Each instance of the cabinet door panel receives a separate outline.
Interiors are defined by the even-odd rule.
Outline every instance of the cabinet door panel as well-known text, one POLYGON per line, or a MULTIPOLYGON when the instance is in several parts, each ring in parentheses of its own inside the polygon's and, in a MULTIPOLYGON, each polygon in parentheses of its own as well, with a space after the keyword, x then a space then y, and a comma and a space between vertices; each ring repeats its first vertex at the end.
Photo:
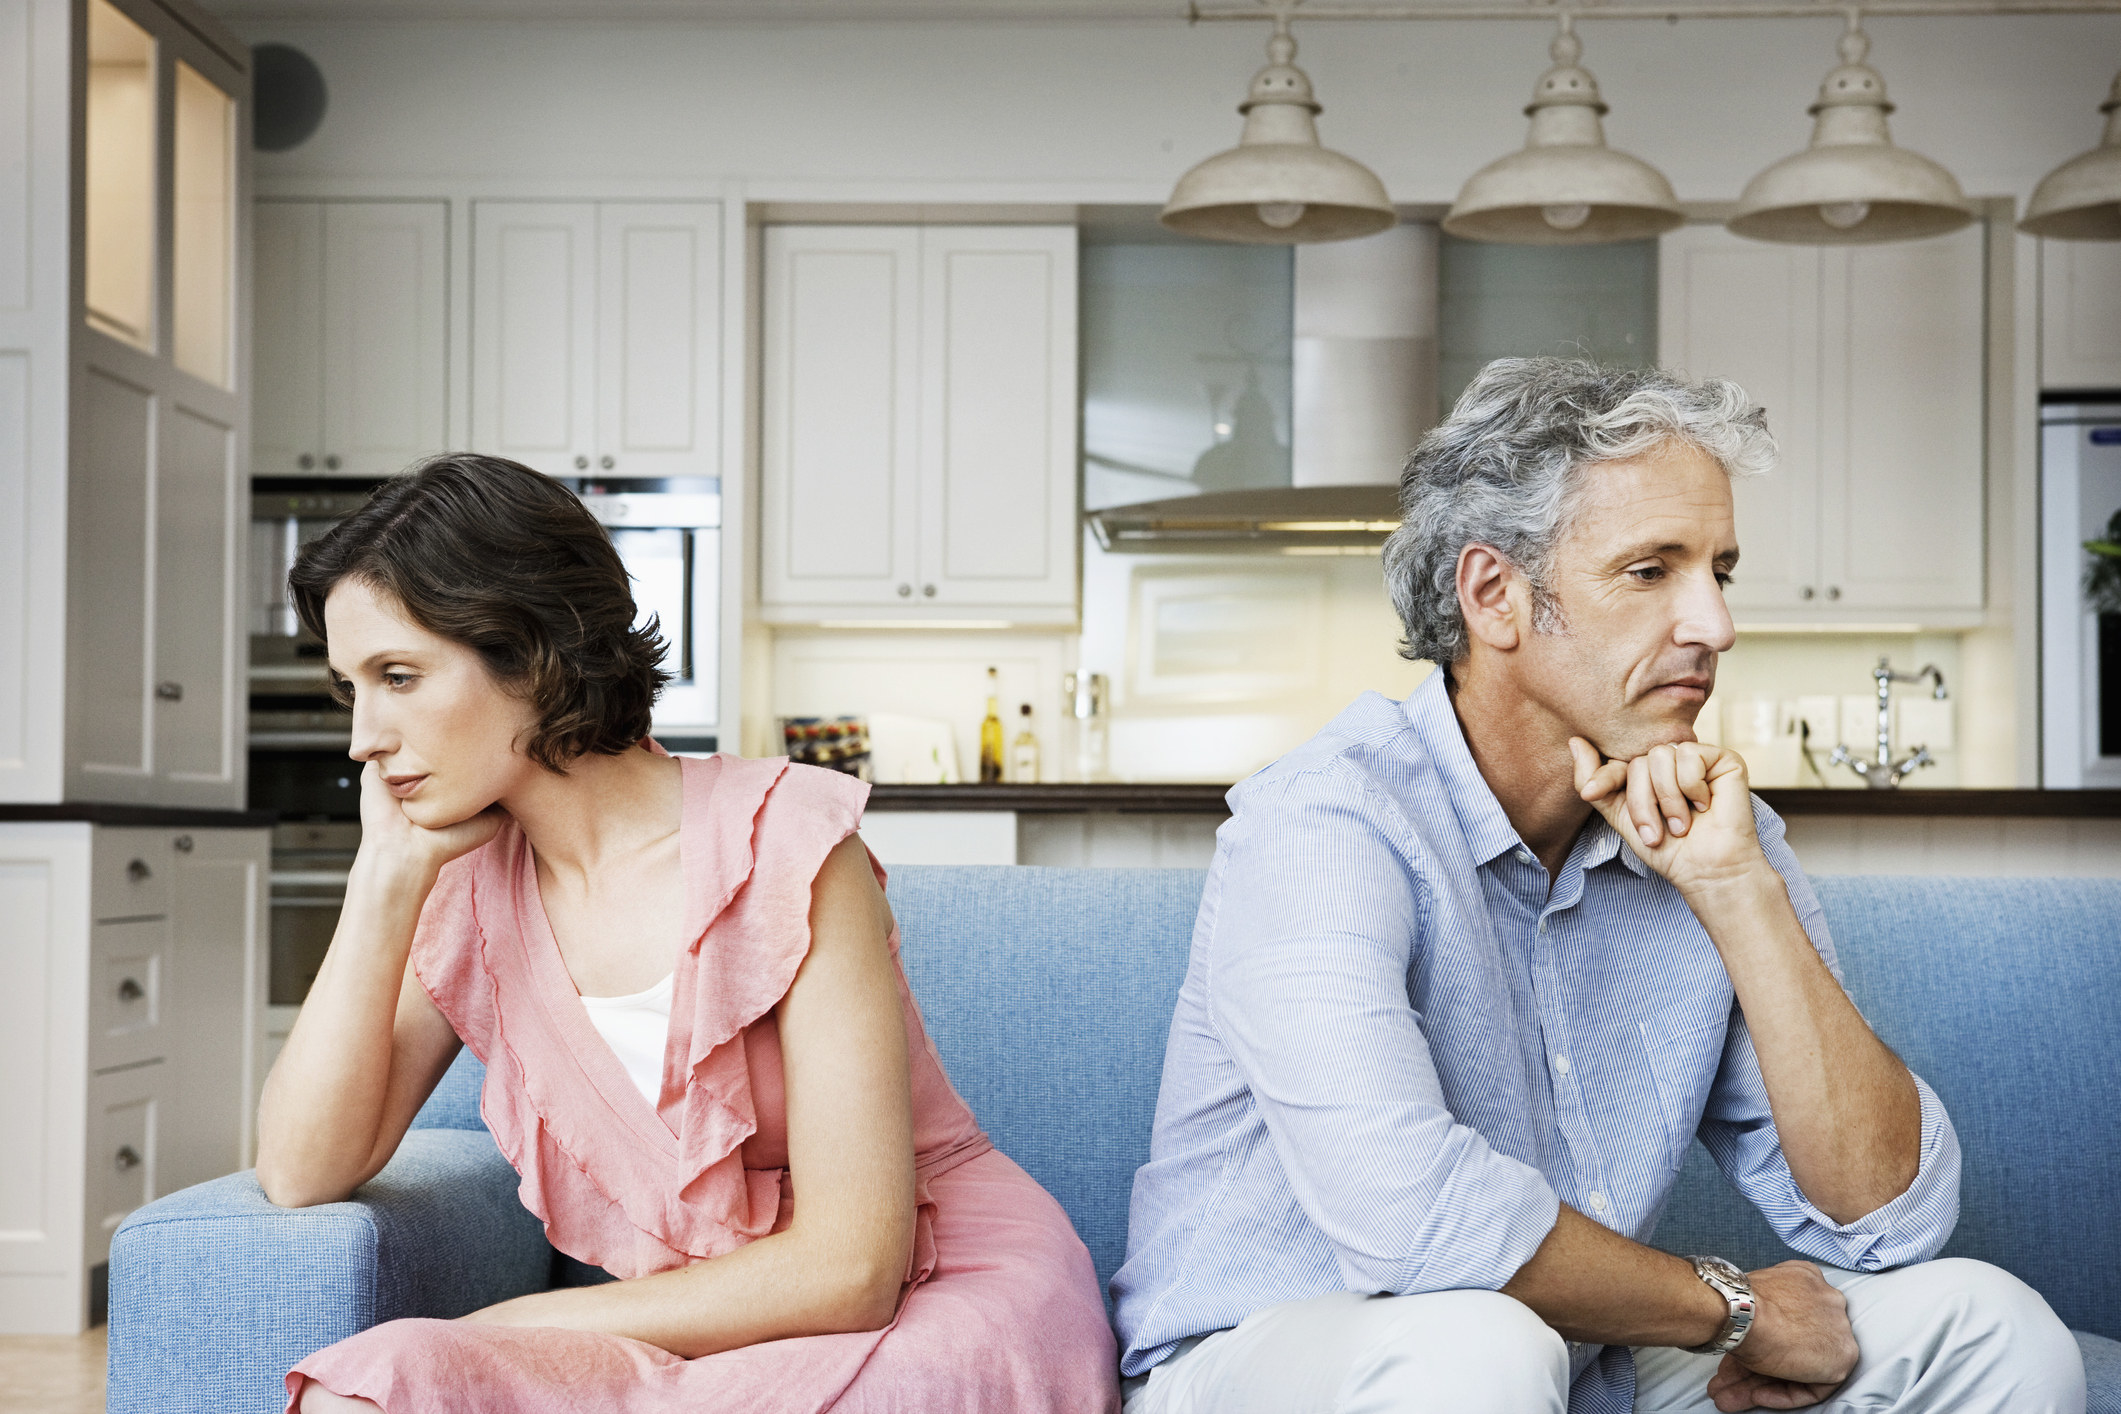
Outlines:
POLYGON ((762 603, 769 611, 842 605, 883 607, 915 602, 915 574, 919 239, 915 227, 829 228, 775 227, 766 232, 762 457, 762 603))
MULTIPOLYGON (((234 669, 238 661, 235 556, 239 506, 233 430, 189 406, 169 405, 156 490, 155 617, 155 770, 169 780, 232 787, 238 782, 234 669)), ((220 804, 240 805, 233 796, 220 804)))
POLYGON ((1737 382, 1766 413, 1779 448, 1779 464, 1769 475, 1733 482, 1734 510, 1742 557, 1727 597, 1735 614, 1770 620, 1799 618, 1818 601, 1817 517, 1820 446, 1819 325, 1819 251, 1747 241, 1714 226, 1688 226, 1661 239, 1659 362, 1693 377, 1723 377, 1737 382))
POLYGON ((477 450, 514 459, 548 474, 574 475, 594 457, 595 383, 596 215, 594 204, 475 203, 473 207, 472 440, 477 450))
POLYGON ((265 925, 269 836, 263 831, 199 830, 179 833, 169 930, 170 971, 166 982, 173 1032, 168 1057, 174 1083, 170 1096, 171 1128, 163 1147, 163 1187, 168 1192, 232 1172, 250 1162, 251 1101, 261 1037, 264 977, 260 932, 265 925))
POLYGON ((92 1264, 107 1260, 112 1234, 127 1215, 167 1191, 158 1173, 162 1144, 167 1134, 167 1073, 162 1063, 152 1063, 93 1077, 88 1086, 85 1260, 92 1264))
POLYGON ((2044 240, 2039 243, 2042 276, 2041 385, 2044 389, 2103 390, 2121 387, 2121 244, 2044 240))
POLYGON ((922 594, 933 584, 936 604, 971 607, 1039 606, 1072 610, 1076 595, 1075 470, 1075 231, 1068 227, 930 227, 923 232, 922 437, 922 594))
POLYGON ((326 204, 323 217, 322 450, 345 476, 393 475, 421 455, 443 449, 446 441, 446 205, 440 202, 348 202, 326 204))
POLYGON ((92 776, 145 778, 150 769, 150 575, 154 564, 150 530, 150 490, 156 441, 157 401, 148 389, 91 366, 84 379, 86 445, 70 484, 69 652, 70 756, 78 771, 92 776))
POLYGON ((1979 610, 1984 587, 1984 228, 1979 224, 1948 236, 1833 252, 1828 261, 1846 263, 1845 292, 1835 291, 1841 308, 1830 311, 1826 346, 1829 377, 1843 389, 1843 436, 1828 451, 1829 471, 1821 501, 1822 576, 1830 598, 1849 609, 1894 611, 1918 617, 1933 610, 1979 610))
POLYGON ((720 433, 720 207, 712 203, 605 204, 599 207, 598 385, 597 465, 617 476, 716 476, 720 433))
POLYGON ((254 343, 252 463, 256 474, 267 476, 300 475, 314 471, 321 461, 323 442, 323 206, 316 202, 266 201, 255 206, 253 227, 254 343))

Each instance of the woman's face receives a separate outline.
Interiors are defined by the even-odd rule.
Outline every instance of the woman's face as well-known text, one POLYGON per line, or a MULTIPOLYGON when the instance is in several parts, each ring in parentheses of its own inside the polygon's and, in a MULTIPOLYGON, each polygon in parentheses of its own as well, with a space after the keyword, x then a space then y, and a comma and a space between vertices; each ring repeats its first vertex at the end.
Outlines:
POLYGON ((502 688, 474 649, 437 635, 411 621, 397 598, 359 578, 346 578, 333 587, 324 605, 330 669, 353 690, 352 759, 374 762, 411 823, 432 829, 462 821, 509 795, 539 767, 517 748, 537 719, 529 703, 502 688))

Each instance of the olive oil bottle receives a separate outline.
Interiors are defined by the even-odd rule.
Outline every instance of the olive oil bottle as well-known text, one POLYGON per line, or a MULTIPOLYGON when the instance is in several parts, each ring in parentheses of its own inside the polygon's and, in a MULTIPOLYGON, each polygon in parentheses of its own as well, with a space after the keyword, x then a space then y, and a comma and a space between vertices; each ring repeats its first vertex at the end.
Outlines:
POLYGON ((979 780, 981 784, 1000 784, 1004 777, 1004 730, 999 714, 999 692, 998 669, 992 666, 987 670, 988 688, 986 711, 980 730, 979 780))

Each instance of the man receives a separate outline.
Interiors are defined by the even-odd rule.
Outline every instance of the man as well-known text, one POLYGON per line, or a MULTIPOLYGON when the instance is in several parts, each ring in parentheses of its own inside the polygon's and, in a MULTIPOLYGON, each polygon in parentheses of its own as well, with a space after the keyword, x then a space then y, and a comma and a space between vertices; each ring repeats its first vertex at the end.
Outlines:
POLYGON ((1409 655, 1440 666, 1403 704, 1366 694, 1313 740, 1232 791, 1168 1046, 1150 1162, 1136 1176, 1128 1261, 1114 1279, 1129 1414, 1434 1411, 1444 1414, 1772 1409, 2082 1412, 2085 1380, 2075 1342, 2035 1292, 1999 1269, 1935 1256, 1956 1222, 1959 1151, 1940 1101, 1870 1031, 1841 988, 1822 913, 1773 812, 1751 798, 1742 759, 1694 739, 1693 724, 1735 634, 1722 592, 1739 559, 1729 481, 1772 464, 1764 417, 1734 385, 1555 360, 1491 363, 1409 460, 1384 568, 1409 655), (1747 1273, 1644 1246, 1697 1132, 1726 1175, 1807 1261, 1747 1273))

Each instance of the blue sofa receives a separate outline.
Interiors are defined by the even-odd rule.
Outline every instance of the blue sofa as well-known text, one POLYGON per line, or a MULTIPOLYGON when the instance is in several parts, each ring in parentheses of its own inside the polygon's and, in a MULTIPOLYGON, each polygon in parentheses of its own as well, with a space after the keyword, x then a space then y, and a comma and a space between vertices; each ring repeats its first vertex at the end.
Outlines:
MULTIPOLYGON (((1934 1085, 1954 1116, 1965 1151, 1963 1215, 1949 1252, 1994 1262, 2030 1281, 2081 1336, 2096 1414, 2121 1414, 2121 1124, 2121 881, 1828 877, 1817 882, 1856 998, 1885 1039, 1934 1085)), ((601 1277, 557 1256, 513 1195, 515 1178, 478 1119, 479 1066, 467 1053, 448 1074, 389 1167, 352 1201, 292 1212, 268 1205, 249 1172, 176 1193, 136 1211, 116 1233, 111 1256, 109 1408, 131 1414, 279 1411, 284 1370, 312 1350, 394 1317, 457 1315, 520 1293, 601 1277)), ((995 1140, 1060 1198, 1106 1279, 1122 1259, 1132 1172, 1145 1157, 1166 1032, 1203 881, 1196 871, 902 868, 891 880, 912 985, 953 1079, 995 1140)), ((1780 1259, 1781 1247, 1696 1148, 1655 1240, 1669 1250, 1719 1252, 1752 1267, 1780 1259)))

